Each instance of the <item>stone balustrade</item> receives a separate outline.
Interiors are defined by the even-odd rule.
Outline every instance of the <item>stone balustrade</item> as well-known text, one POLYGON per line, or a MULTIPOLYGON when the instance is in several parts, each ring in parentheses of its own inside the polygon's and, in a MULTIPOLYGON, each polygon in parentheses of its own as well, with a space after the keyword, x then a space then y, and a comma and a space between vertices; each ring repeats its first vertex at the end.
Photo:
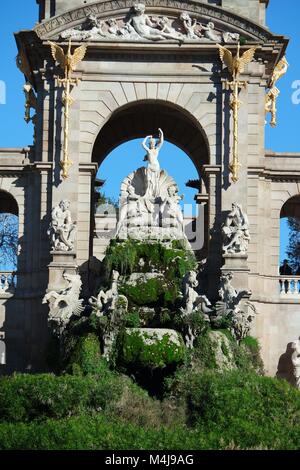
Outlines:
POLYGON ((294 298, 296 297, 300 299, 300 276, 280 276, 279 280, 280 292, 281 297, 285 297, 285 298, 290 296, 294 298))
POLYGON ((14 272, 6 272, 0 271, 0 295, 3 293, 14 293, 16 285, 16 273, 14 272))

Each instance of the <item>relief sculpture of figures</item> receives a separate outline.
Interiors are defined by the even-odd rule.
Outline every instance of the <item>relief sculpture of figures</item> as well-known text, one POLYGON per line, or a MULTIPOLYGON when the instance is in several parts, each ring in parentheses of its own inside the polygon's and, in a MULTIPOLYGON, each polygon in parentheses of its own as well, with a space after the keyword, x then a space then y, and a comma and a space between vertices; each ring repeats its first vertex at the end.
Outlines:
POLYGON ((181 36, 175 31, 173 32, 167 24, 163 29, 157 29, 157 24, 155 24, 145 12, 146 8, 145 4, 141 3, 138 3, 133 6, 133 13, 130 20, 129 19, 129 24, 133 27, 136 33, 143 38, 154 41, 166 39, 174 39, 181 40, 181 36))
POLYGON ((231 212, 228 215, 224 224, 222 228, 223 242, 223 250, 225 254, 230 254, 234 253, 245 254, 248 252, 248 246, 250 239, 249 224, 247 215, 242 211, 242 206, 236 203, 233 203, 231 212))
POLYGON ((128 13, 127 17, 123 18, 111 18, 104 20, 99 19, 95 14, 89 14, 84 23, 80 25, 62 32, 59 36, 63 39, 68 39, 90 41, 126 41, 141 42, 176 41, 180 44, 184 42, 218 42, 231 43, 238 42, 240 35, 237 33, 217 31, 213 22, 209 21, 204 25, 199 22, 197 18, 192 18, 189 13, 185 11, 176 19, 165 16, 151 16, 146 11, 146 5, 143 3, 135 3, 128 13))
POLYGON ((293 352, 291 358, 293 366, 293 370, 295 382, 296 387, 300 390, 300 336, 297 341, 292 344, 292 350, 293 352))
POLYGON ((188 39, 194 40, 195 39, 199 39, 201 36, 200 30, 198 25, 196 19, 192 19, 188 13, 187 12, 183 12, 180 17, 180 19, 183 23, 184 28, 188 39))
POLYGON ((53 251, 73 251, 74 247, 75 240, 76 234, 76 223, 73 224, 70 209, 70 201, 66 200, 62 200, 52 211, 52 219, 47 233, 50 236, 51 244, 53 251))

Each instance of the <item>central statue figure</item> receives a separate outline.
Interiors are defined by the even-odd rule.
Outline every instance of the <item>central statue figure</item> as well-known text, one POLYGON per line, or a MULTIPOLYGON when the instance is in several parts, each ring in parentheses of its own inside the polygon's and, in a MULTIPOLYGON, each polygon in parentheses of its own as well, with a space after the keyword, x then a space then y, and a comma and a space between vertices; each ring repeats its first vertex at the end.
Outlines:
POLYGON ((146 150, 147 154, 143 160, 149 162, 146 170, 147 180, 147 187, 145 196, 149 198, 154 199, 158 197, 160 193, 159 183, 160 175, 160 165, 158 160, 159 152, 164 142, 164 136, 163 131, 159 128, 159 137, 158 141, 151 135, 145 138, 142 144, 143 148, 146 150), (149 147, 146 145, 149 138, 149 147))

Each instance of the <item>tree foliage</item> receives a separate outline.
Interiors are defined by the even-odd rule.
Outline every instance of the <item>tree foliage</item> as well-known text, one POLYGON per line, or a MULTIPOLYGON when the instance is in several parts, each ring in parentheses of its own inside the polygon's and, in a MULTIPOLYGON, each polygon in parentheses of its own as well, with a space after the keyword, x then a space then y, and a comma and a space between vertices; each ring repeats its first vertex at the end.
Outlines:
POLYGON ((289 261, 289 264, 293 270, 293 271, 297 271, 300 266, 300 220, 291 217, 288 218, 289 236, 289 241, 287 249, 287 253, 289 261))
POLYGON ((15 270, 17 266, 18 242, 18 217, 12 214, 6 213, 1 213, 0 216, 0 268, 3 270, 15 270))

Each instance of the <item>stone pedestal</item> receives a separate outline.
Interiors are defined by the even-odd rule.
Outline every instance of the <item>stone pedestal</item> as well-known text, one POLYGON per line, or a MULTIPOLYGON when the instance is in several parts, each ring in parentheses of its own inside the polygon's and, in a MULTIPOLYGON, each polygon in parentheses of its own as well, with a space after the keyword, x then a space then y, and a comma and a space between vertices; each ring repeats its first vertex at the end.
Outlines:
POLYGON ((52 261, 49 265, 49 282, 47 291, 57 290, 61 290, 65 286, 65 282, 62 276, 65 271, 71 274, 75 274, 77 273, 76 252, 52 252, 52 261))
POLYGON ((233 279, 232 283, 236 290, 248 290, 249 286, 249 282, 248 277, 250 271, 248 267, 248 254, 228 254, 224 255, 223 254, 224 264, 221 270, 224 275, 232 271, 233 275, 233 279))

